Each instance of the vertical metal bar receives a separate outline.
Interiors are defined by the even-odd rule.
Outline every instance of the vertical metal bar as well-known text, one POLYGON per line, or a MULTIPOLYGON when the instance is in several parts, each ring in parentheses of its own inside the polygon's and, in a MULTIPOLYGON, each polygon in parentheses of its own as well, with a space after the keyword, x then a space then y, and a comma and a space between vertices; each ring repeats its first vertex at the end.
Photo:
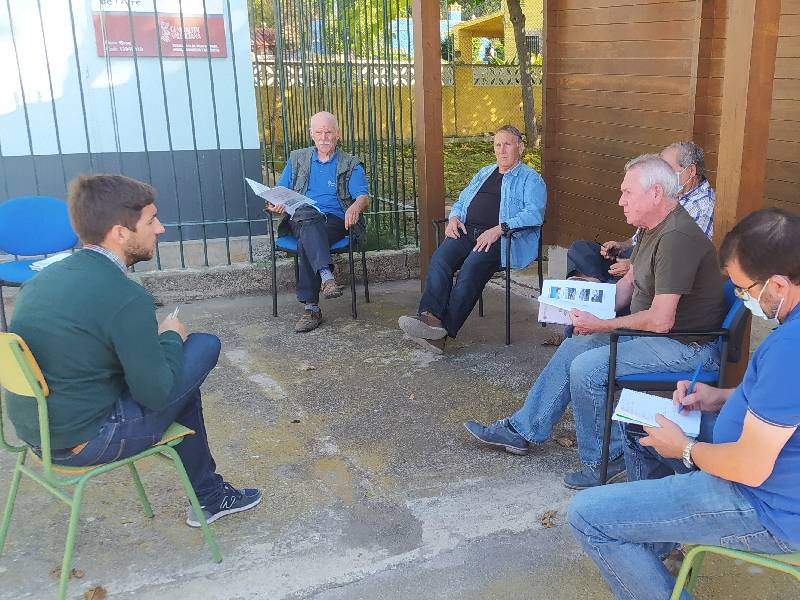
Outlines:
MULTIPOLYGON (((238 77, 236 59, 236 51, 233 30, 230 0, 226 0, 226 7, 228 19, 228 28, 231 52, 237 122, 239 141, 239 153, 241 182, 243 182, 246 175, 245 164, 243 134, 239 93, 238 77)), ((245 185, 243 196, 245 215, 247 222, 248 254, 250 262, 253 262, 252 227, 246 186, 245 185)), ((255 60, 257 74, 259 70, 258 67, 257 44, 255 60)), ((260 97, 260 84, 259 86, 259 99, 260 97)))
POLYGON ((288 124, 286 112, 286 90, 285 81, 286 77, 283 36, 283 24, 281 10, 282 7, 281 0, 274 0, 274 11, 276 34, 276 76, 280 87, 281 109, 282 130, 284 141, 284 157, 288 160, 289 149, 288 124))
POLYGON ((618 335, 612 332, 610 336, 609 359, 606 404, 604 412, 605 418, 600 470, 600 485, 604 485, 607 479, 609 456, 609 450, 611 435, 612 418, 614 403, 614 399, 616 388, 616 361, 618 346, 618 335))
POLYGON ((104 60, 106 71, 112 120, 118 166, 118 170, 121 174, 124 170, 122 160, 122 152, 119 131, 119 124, 116 105, 116 100, 114 88, 113 70, 111 64, 110 55, 108 45, 108 38, 105 20, 105 9, 101 4, 100 19, 102 36, 104 47, 104 60))
POLYGON ((193 102, 186 44, 184 15, 182 6, 183 0, 179 0, 179 16, 181 28, 182 45, 186 83, 194 154, 198 177, 198 186, 200 207, 201 223, 201 227, 203 238, 204 265, 208 267, 208 251, 207 234, 205 220, 204 196, 202 182, 202 172, 200 167, 199 154, 197 145, 196 130, 193 102))
MULTIPOLYGON (((180 205, 180 194, 177 179, 177 169, 175 159, 175 154, 171 130, 171 124, 165 78, 163 55, 160 42, 156 44, 158 51, 161 85, 164 108, 169 153, 171 164, 173 184, 173 190, 176 206, 176 215, 179 250, 181 269, 186 267, 184 248, 183 232, 180 205)), ((153 0, 154 16, 154 23, 155 31, 159 31, 159 21, 158 0, 153 0)))
MULTIPOLYGON (((144 115, 143 102, 142 98, 140 74, 138 62, 138 56, 133 19, 133 15, 130 4, 128 4, 128 11, 129 27, 133 51, 134 66, 136 78, 136 86, 143 145, 144 149, 148 183, 152 184, 152 170, 146 130, 146 123, 144 115)), ((156 258, 157 268, 161 270, 161 264, 160 249, 158 239, 156 237, 156 258)), ((136 270, 134 265, 131 270, 136 270)))
POLYGON ((25 120, 28 142, 36 193, 40 195, 40 185, 37 170, 30 123, 30 118, 24 86, 17 45, 12 14, 10 4, 10 0, 6 0, 6 5, 9 18, 9 29, 14 50, 20 88, 22 102, 23 112, 25 120))
POLYGON ((70 16, 74 55, 76 63, 76 72, 82 111, 82 115, 87 152, 89 160, 90 168, 93 172, 95 169, 90 139, 88 124, 85 96, 83 87, 81 66, 77 41, 73 4, 72 0, 68 0, 70 16))
MULTIPOLYGON (((406 213, 406 180, 405 147, 404 116, 402 62, 398 67, 398 102, 399 114, 400 144, 400 168, 401 172, 400 181, 400 195, 397 199, 402 212, 403 242, 404 245, 408 243, 408 238, 407 225, 408 221, 406 213)), ((396 23, 398 36, 398 58, 400 55, 400 20, 397 16, 394 22, 396 23)), ((399 16, 400 12, 399 0, 395 0, 395 14, 399 16)), ((406 62, 406 69, 409 68, 407 60, 406 62)))
POLYGON ((230 238, 230 232, 228 219, 227 202, 225 191, 224 167, 223 163, 218 120, 217 107, 213 70, 211 61, 210 38, 206 0, 202 0, 203 12, 203 17, 205 25, 205 30, 207 51, 206 51, 209 75, 213 117, 214 117, 214 128, 219 170, 220 191, 223 213, 225 236, 226 256, 227 264, 231 265, 230 238))
MULTIPOLYGON (((412 190, 413 210, 415 245, 419 246, 419 218, 417 202, 416 169, 416 151, 414 131, 414 95, 413 87, 416 83, 414 66, 413 61, 409 64, 408 72, 409 106, 409 115, 410 137, 412 190)), ((410 11, 409 0, 406 0, 406 27, 409 32, 414 30, 409 25, 409 17, 410 11)), ((411 35, 407 35, 407 53, 410 58, 412 45, 411 35)))
MULTIPOLYGON (((267 168, 269 160, 267 149, 267 136, 269 135, 271 145, 273 132, 267 130, 267 125, 270 121, 268 112, 269 98, 268 90, 266 100, 264 96, 265 91, 262 82, 262 70, 258 52, 258 31, 263 29, 263 27, 256 28, 256 22, 255 5, 254 0, 249 0, 248 7, 248 15, 252 14, 252 18, 250 18, 251 28, 251 39, 255 41, 256 82, 257 98, 257 113, 261 136, 261 141, 260 148, 262 167, 262 177, 264 176, 263 169, 267 168), (267 103, 267 114, 265 114, 264 103, 267 103)), ((273 64, 273 82, 277 77, 277 70, 275 64, 273 64)), ((261 8, 261 20, 258 22, 263 24, 264 18, 262 1, 261 8)), ((266 78, 266 59, 263 64, 263 70, 266 78)), ((267 185, 272 185, 268 177, 264 180, 267 185)), ((266 53, 266 42, 264 46, 266 53)), ((237 108, 238 106, 238 96, 237 98, 237 108)))

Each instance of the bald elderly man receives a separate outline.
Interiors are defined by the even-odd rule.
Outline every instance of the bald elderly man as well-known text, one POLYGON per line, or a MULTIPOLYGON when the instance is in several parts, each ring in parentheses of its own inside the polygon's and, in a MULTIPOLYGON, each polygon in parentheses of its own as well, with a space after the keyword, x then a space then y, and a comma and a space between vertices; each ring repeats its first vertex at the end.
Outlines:
MULTIPOLYGON (((318 209, 309 206, 299 207, 290 220, 286 214, 278 229, 279 236, 293 235, 298 241, 299 274, 296 293, 298 301, 304 305, 303 313, 295 326, 295 332, 307 332, 317 328, 322 322, 322 313, 319 304, 320 291, 326 299, 342 296, 343 289, 334 279, 330 246, 350 233, 358 238, 366 233, 361 216, 369 205, 368 188, 364 168, 361 160, 337 148, 339 129, 336 117, 328 112, 318 112, 310 119, 310 133, 314 146, 292 151, 277 184, 292 189, 314 200, 318 209)), ((285 214, 285 206, 268 204, 266 209, 275 214, 285 214)))

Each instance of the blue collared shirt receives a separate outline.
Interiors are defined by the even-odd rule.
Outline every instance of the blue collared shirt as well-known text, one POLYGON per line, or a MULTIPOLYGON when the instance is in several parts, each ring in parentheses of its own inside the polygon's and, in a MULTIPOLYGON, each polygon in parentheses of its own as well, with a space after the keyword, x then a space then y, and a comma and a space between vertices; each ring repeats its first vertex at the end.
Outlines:
MULTIPOLYGON (((312 152, 311 166, 307 189, 305 195, 315 201, 320 211, 326 214, 333 214, 344 220, 344 214, 337 196, 337 184, 336 180, 337 164, 336 154, 327 162, 322 162, 318 159, 316 150, 312 152)), ((364 169, 362 165, 358 165, 353 170, 348 183, 348 189, 351 196, 354 200, 360 196, 368 195, 368 187, 364 169)), ((289 158, 276 185, 291 188, 292 176, 292 165, 289 158)))
MULTIPOLYGON (((501 196, 499 222, 506 223, 512 229, 517 227, 542 225, 546 206, 546 187, 543 179, 534 169, 520 161, 516 166, 504 174, 501 187, 501 196)), ((541 228, 515 234, 511 241, 511 256, 510 267, 516 269, 526 267, 538 257, 538 247, 541 228)), ((496 163, 481 168, 462 192, 451 210, 449 218, 456 216, 465 223, 468 208, 480 188, 496 168, 496 163)), ((501 263, 504 267, 507 262, 505 242, 501 246, 501 263)))
POLYGON ((723 405, 715 424, 713 438, 714 444, 736 442, 742 434, 745 417, 748 413, 763 422, 782 428, 797 428, 778 454, 771 474, 760 486, 754 487, 739 483, 735 484, 756 510, 760 521, 768 531, 781 540, 800 545, 800 391, 800 332, 800 304, 792 310, 783 323, 767 336, 754 353, 741 383, 723 405))
POLYGON ((117 265, 123 272, 127 273, 127 267, 117 255, 103 247, 98 245, 92 244, 84 244, 83 248, 100 254, 106 257, 117 265))

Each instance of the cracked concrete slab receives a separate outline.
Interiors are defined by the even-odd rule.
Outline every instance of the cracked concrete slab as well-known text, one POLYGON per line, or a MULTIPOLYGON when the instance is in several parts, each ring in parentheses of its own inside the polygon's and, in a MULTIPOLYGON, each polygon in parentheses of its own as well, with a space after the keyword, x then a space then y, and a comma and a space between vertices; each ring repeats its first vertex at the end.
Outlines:
MULTIPOLYGON (((265 499, 256 510, 217 521, 212 528, 225 559, 214 565, 199 533, 183 525, 187 504, 167 463, 145 460, 139 470, 157 516, 144 518, 125 470, 107 474, 88 485, 73 565, 86 575, 70 583, 69 598, 80 598, 88 588, 102 584, 111 598, 296 599, 350 600, 370 599, 611 598, 592 562, 585 558, 564 523, 564 512, 573 494, 560 484, 564 474, 578 465, 575 449, 548 442, 523 458, 480 447, 461 426, 464 419, 491 421, 516 409, 554 350, 540 344, 556 330, 535 323, 535 303, 528 294, 513 297, 512 346, 503 345, 503 296, 495 288, 486 292, 486 318, 473 314, 444 357, 420 350, 396 328, 397 316, 414 310, 420 285, 414 280, 374 285, 368 306, 359 298, 359 321, 351 320, 349 295, 322 305, 326 323, 319 329, 304 335, 292 333, 299 306, 288 293, 280 294, 279 318, 272 318, 270 298, 259 296, 223 298, 186 303, 180 313, 190 330, 214 332, 223 340, 222 358, 203 388, 208 432, 220 471, 234 484, 261 486, 265 499), (538 519, 548 510, 556 511, 553 528, 543 528, 538 519)), ((0 598, 31 599, 55 597, 56 581, 49 573, 60 564, 66 532, 66 508, 26 481, 22 486, 5 553, 0 560, 0 598)), ((797 589, 786 579, 711 560, 699 590, 703 598, 794 598, 797 589)), ((569 417, 560 424, 557 436, 575 437, 569 417)), ((2 453, 0 469, 6 473, 13 461, 2 453)))

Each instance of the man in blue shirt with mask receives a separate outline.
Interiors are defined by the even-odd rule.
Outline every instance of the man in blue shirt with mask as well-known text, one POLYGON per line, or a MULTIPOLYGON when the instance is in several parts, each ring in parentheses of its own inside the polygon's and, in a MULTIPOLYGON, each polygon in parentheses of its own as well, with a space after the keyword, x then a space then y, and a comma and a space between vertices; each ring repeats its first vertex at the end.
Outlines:
POLYGON ((647 436, 625 448, 629 482, 586 490, 575 497, 567 517, 576 537, 599 568, 617 597, 668 598, 675 581, 661 561, 677 544, 708 544, 762 553, 786 553, 800 550, 800 370, 800 249, 800 216, 778 209, 765 209, 748 215, 725 237, 718 258, 734 285, 737 293, 754 315, 780 324, 755 350, 741 384, 734 389, 720 389, 699 383, 688 395, 689 381, 680 382, 673 398, 686 409, 703 411, 703 422, 716 420, 711 436, 704 437, 705 425, 698 440, 688 439, 676 424, 659 414, 656 428, 644 427, 647 436), (687 473, 665 476, 664 465, 681 460, 687 473))
MULTIPOLYGON (((327 299, 341 296, 344 290, 335 281, 331 267, 330 245, 342 239, 349 233, 358 239, 366 233, 361 215, 369 205, 368 188, 364 168, 359 159, 336 148, 340 130, 336 117, 328 112, 319 112, 311 117, 310 131, 314 146, 292 151, 277 185, 292 189, 315 201, 316 207, 304 206, 296 210, 290 220, 286 214, 278 229, 279 236, 292 235, 298 240, 299 275, 296 294, 298 301, 304 304, 304 311, 295 327, 296 332, 312 331, 322 323, 322 314, 318 303, 320 292, 327 299)), ((268 204, 266 209, 275 214, 285 214, 285 206, 268 204)))

